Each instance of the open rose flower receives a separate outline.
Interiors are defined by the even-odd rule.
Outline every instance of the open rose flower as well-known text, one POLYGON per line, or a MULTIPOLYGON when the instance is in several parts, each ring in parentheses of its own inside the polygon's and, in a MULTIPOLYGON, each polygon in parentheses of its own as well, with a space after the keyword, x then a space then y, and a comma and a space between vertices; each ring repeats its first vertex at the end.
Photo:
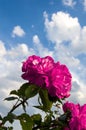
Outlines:
POLYGON ((48 90, 51 96, 57 96, 59 98, 64 98, 69 97, 71 88, 71 75, 67 67, 65 66, 67 65, 62 65, 58 62, 57 62, 54 67, 52 71, 49 75, 49 83, 48 90))
POLYGON ((86 130, 86 104, 85 104, 82 106, 78 105, 80 104, 75 104, 67 102, 67 104, 66 102, 63 106, 63 109, 65 112, 69 110, 70 110, 71 114, 71 117, 68 126, 69 124, 68 128, 63 129, 66 130, 66 129, 69 130, 86 130))
POLYGON ((70 95, 71 85, 71 75, 67 67, 65 66, 67 65, 60 65, 60 63, 59 62, 55 63, 52 57, 48 56, 41 58, 38 56, 33 55, 33 56, 28 57, 28 59, 24 62, 23 63, 22 69, 23 75, 22 73, 22 78, 29 81, 29 82, 38 86, 46 88, 51 96, 61 98, 65 98, 69 96, 70 95))
POLYGON ((24 63, 23 61, 22 72, 25 72, 22 74, 22 78, 29 81, 30 83, 35 84, 38 86, 43 87, 45 87, 46 82, 48 84, 47 80, 48 78, 47 73, 53 69, 54 65, 54 61, 51 57, 47 56, 43 58, 41 58, 38 56, 33 55, 33 56, 28 57, 28 58, 24 63))

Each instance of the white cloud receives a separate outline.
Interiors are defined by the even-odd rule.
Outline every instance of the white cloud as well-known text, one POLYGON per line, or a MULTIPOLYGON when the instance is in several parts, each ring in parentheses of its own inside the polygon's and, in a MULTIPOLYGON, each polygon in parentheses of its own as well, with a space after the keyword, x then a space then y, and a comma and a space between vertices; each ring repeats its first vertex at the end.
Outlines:
POLYGON ((36 35, 34 35, 33 38, 33 42, 36 44, 40 44, 40 41, 38 36, 36 35))
POLYGON ((86 11, 86 0, 78 0, 80 1, 74 0, 62 0, 63 5, 68 6, 72 8, 74 8, 74 7, 78 2, 80 5, 80 2, 83 6, 84 11, 86 11))
POLYGON ((19 37, 23 37, 25 34, 24 30, 18 25, 14 27, 12 33, 12 37, 18 36, 19 37))
POLYGON ((53 42, 60 43, 64 41, 69 41, 75 39, 76 35, 79 35, 80 31, 80 26, 78 22, 78 19, 77 18, 73 18, 69 15, 71 14, 66 13, 59 11, 61 12, 59 12, 52 14, 51 20, 50 22, 47 16, 45 19, 45 25, 49 40, 51 40, 53 42))
POLYGON ((86 11, 86 0, 82 0, 83 8, 84 6, 84 11, 86 11))
POLYGON ((74 103, 78 103, 82 104, 86 103, 86 94, 85 85, 86 83, 83 83, 83 79, 82 79, 78 76, 81 76, 76 74, 78 73, 72 73, 73 78, 73 82, 72 86, 71 95, 69 98, 69 100, 73 101, 74 103))
POLYGON ((0 98, 1 96, 0 101, 0 108, 1 108, 0 110, 3 114, 7 112, 8 107, 12 106, 11 105, 9 102, 9 106, 7 102, 6 102, 2 100, 8 96, 10 91, 14 89, 18 89, 22 84, 24 81, 21 77, 21 73, 22 73, 21 69, 22 63, 28 56, 33 54, 35 53, 33 49, 28 47, 25 43, 18 44, 14 47, 9 48, 11 49, 6 49, 5 45, 1 40, 0 43, 0 50, 1 48, 0 53, 0 96, 1 94, 0 98))
POLYGON ((76 4, 76 1, 72 0, 62 0, 63 4, 67 6, 69 6, 73 8, 76 4))
POLYGON ((47 56, 48 55, 53 57, 53 51, 50 51, 48 48, 44 47, 42 43, 41 43, 39 38, 38 35, 34 35, 33 37, 33 41, 37 55, 39 55, 43 57, 43 56, 47 56))
POLYGON ((67 48, 71 51, 72 55, 76 55, 74 54, 78 55, 82 53, 86 54, 86 36, 85 38, 86 32, 86 26, 81 27, 80 23, 79 22, 77 17, 74 17, 74 19, 71 15, 70 17, 70 14, 66 13, 59 11, 61 12, 53 13, 51 18, 50 21, 47 15, 48 14, 44 14, 45 18, 45 26, 47 34, 48 39, 52 41, 54 43, 58 45, 60 44, 64 44, 64 42, 66 46, 66 43, 69 48, 67 48))
POLYGON ((4 44, 0 39, 0 57, 6 54, 6 50, 4 46, 4 44))
POLYGON ((61 44, 62 45, 55 45, 54 52, 54 57, 57 61, 57 58, 61 63, 66 64, 69 68, 74 69, 76 66, 78 70, 80 65, 80 60, 77 58, 76 58, 73 56, 68 48, 61 44))

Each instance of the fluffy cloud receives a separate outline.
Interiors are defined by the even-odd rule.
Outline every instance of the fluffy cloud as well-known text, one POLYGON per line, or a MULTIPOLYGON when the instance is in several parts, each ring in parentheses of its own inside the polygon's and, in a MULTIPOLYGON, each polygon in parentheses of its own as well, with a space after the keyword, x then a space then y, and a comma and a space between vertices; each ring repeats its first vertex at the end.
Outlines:
POLYGON ((33 38, 33 42, 36 44, 40 44, 40 40, 38 36, 39 35, 34 35, 33 38))
MULTIPOLYGON (((72 73, 73 81, 72 85, 71 96, 70 95, 69 100, 75 102, 73 103, 78 103, 82 104, 86 103, 86 95, 85 86, 86 82, 85 84, 83 81, 84 80, 79 77, 81 76, 76 74, 78 73, 72 73)), ((85 75, 84 74, 84 76, 85 76, 85 75)))
POLYGON ((47 56, 48 55, 53 57, 53 51, 50 51, 48 48, 44 47, 42 43, 41 43, 39 38, 38 35, 34 35, 33 38, 34 47, 36 48, 33 48, 37 50, 36 51, 37 55, 39 55, 43 57, 43 56, 47 56))
POLYGON ((25 34, 24 30, 19 26, 18 25, 14 27, 12 33, 12 37, 18 36, 19 37, 23 37, 25 34))
POLYGON ((49 40, 51 40, 53 42, 60 43, 64 41, 73 41, 71 40, 75 39, 76 35, 78 36, 80 31, 80 26, 78 22, 78 19, 77 18, 73 18, 69 15, 71 14, 66 13, 59 11, 61 12, 59 12, 52 14, 51 20, 49 21, 48 17, 46 17, 45 22, 46 32, 47 30, 49 40))
POLYGON ((45 26, 47 34, 48 39, 50 40, 57 45, 62 44, 63 44, 66 46, 66 44, 71 53, 75 55, 75 54, 78 55, 82 53, 86 54, 86 36, 85 38, 86 30, 86 26, 81 27, 80 23, 79 22, 77 17, 74 17, 74 18, 69 15, 71 14, 66 13, 59 11, 61 12, 53 13, 51 18, 50 21, 46 13, 44 13, 45 21, 45 26))
POLYGON ((6 111, 9 107, 10 109, 10 104, 11 106, 10 102, 8 106, 7 104, 8 103, 4 101, 3 103, 3 99, 6 98, 7 95, 8 97, 9 92, 14 89, 18 89, 19 86, 24 82, 21 77, 21 72, 22 60, 23 62, 26 58, 26 57, 35 53, 33 49, 28 47, 25 43, 18 44, 16 47, 11 47, 10 49, 6 49, 5 45, 1 40, 0 42, 0 50, 1 48, 0 55, 0 82, 1 80, 0 85, 0 109, 3 114, 7 112, 6 111))
POLYGON ((67 6, 74 7, 76 5, 76 1, 72 0, 62 0, 63 4, 67 6))
POLYGON ((73 69, 75 71, 74 67, 75 68, 79 69, 80 65, 80 60, 72 55, 69 49, 63 45, 62 44, 60 45, 55 45, 54 52, 53 51, 54 55, 53 53, 55 59, 57 60, 58 59, 61 63, 66 64, 70 69, 71 67, 71 71, 73 69))

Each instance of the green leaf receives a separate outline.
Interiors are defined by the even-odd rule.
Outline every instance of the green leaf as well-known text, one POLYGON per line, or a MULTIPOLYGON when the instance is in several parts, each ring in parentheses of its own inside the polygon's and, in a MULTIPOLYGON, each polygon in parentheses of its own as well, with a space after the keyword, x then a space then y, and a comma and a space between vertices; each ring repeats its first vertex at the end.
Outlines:
POLYGON ((25 96, 28 98, 34 97, 38 92, 39 91, 39 87, 38 87, 35 85, 31 84, 30 87, 29 85, 25 91, 25 96))
POLYGON ((39 93, 43 106, 43 110, 47 112, 48 111, 51 109, 53 102, 49 100, 48 93, 46 89, 40 89, 39 93))
POLYGON ((34 107, 44 111, 44 110, 43 106, 34 106, 34 107))
POLYGON ((14 90, 9 93, 15 95, 19 96, 19 97, 24 99, 26 96, 27 99, 32 97, 36 95, 38 92, 40 88, 33 84, 25 83, 17 90, 19 91, 14 90))
POLYGON ((25 90, 29 87, 29 83, 24 83, 20 88, 18 91, 18 96, 21 97, 25 97, 25 90))
POLYGON ((16 90, 12 90, 10 93, 11 96, 11 94, 14 95, 18 95, 18 92, 16 90))
POLYGON ((2 120, 2 116, 0 114, 0 120, 2 120))
POLYGON ((56 97, 52 97, 49 93, 48 95, 49 96, 49 100, 53 102, 57 102, 57 101, 62 104, 62 100, 55 96, 56 97))
POLYGON ((24 113, 25 114, 20 115, 18 118, 20 121, 21 127, 22 125, 22 130, 32 130, 33 124, 33 122, 30 116, 24 113))
POLYGON ((11 101, 19 98, 12 96, 10 97, 6 98, 3 100, 11 101))
POLYGON ((35 124, 39 125, 41 123, 42 119, 40 114, 35 114, 31 116, 32 119, 34 123, 35 124))
POLYGON ((47 114, 44 120, 45 124, 49 125, 50 124, 52 119, 52 115, 50 113, 48 116, 47 114))
POLYGON ((13 130, 13 127, 8 127, 8 130, 13 130))
POLYGON ((8 121, 11 123, 13 123, 14 119, 16 119, 16 115, 12 113, 8 113, 8 115, 3 118, 3 123, 7 122, 8 121))

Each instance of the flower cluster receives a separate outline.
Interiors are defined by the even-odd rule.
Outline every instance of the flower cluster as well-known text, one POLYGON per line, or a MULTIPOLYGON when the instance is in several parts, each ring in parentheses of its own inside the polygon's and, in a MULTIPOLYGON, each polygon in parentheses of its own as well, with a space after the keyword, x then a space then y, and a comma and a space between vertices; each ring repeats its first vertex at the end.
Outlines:
POLYGON ((86 104, 85 104, 82 106, 81 106, 78 104, 77 104, 66 102, 63 106, 64 113, 65 112, 70 111, 71 113, 71 118, 69 122, 69 127, 65 128, 65 130, 86 130, 86 104))
POLYGON ((28 58, 25 62, 23 62, 22 70, 23 74, 22 73, 22 78, 29 81, 29 83, 31 83, 43 88, 46 88, 48 91, 50 95, 51 96, 60 98, 60 99, 69 97, 71 88, 71 81, 72 77, 66 65, 61 65, 60 62, 56 62, 56 64, 53 59, 51 58, 53 57, 48 56, 41 58, 38 56, 33 55, 29 57, 28 58))

